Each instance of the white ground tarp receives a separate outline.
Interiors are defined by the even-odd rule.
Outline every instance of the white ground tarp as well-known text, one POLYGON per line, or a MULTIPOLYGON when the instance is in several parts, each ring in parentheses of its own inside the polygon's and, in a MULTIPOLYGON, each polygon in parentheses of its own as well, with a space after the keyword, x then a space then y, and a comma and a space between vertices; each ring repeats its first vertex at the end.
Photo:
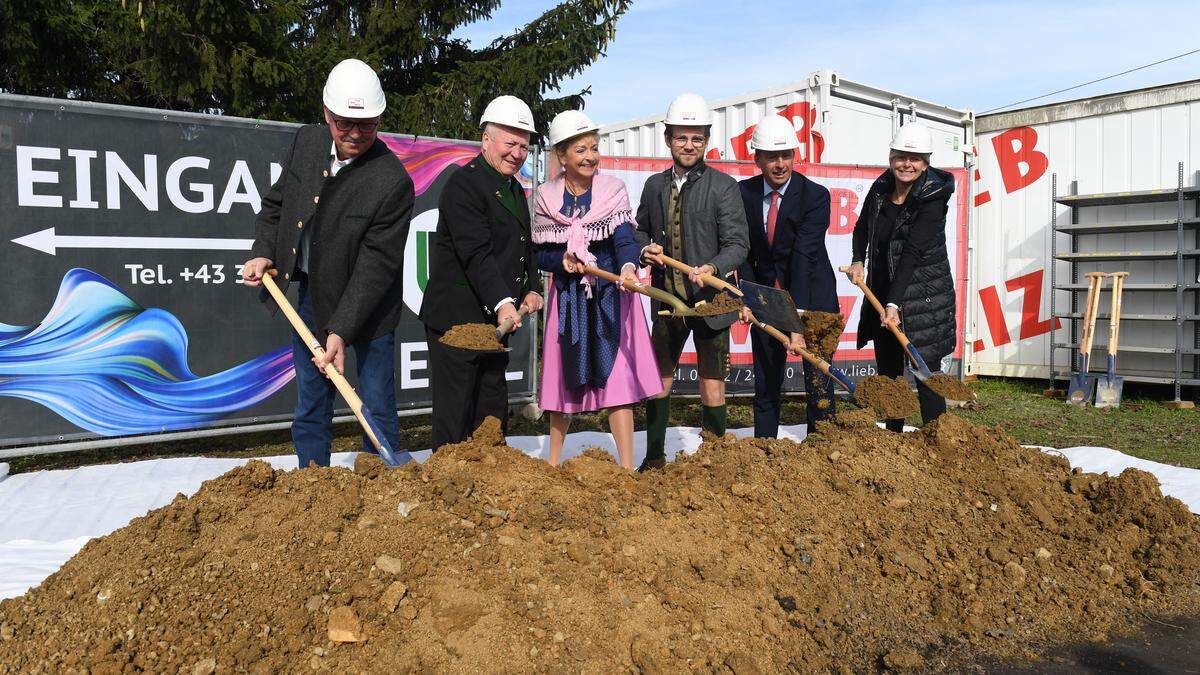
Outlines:
MULTIPOLYGON (((192 457, 162 459, 8 475, 0 469, 0 574, 0 598, 14 597, 37 585, 75 554, 89 539, 109 533, 153 509, 167 504, 178 494, 192 495, 204 481, 220 475, 248 460, 192 457)), ((1193 512, 1200 513, 1200 470, 1181 468, 1138 459, 1107 448, 1079 447, 1060 450, 1042 448, 1046 452, 1059 453, 1086 471, 1116 475, 1130 466, 1158 476, 1164 493, 1183 500, 1193 512)), ((569 459, 592 445, 616 453, 610 435, 596 432, 585 432, 568 435, 564 457, 569 459)), ((698 428, 673 428, 668 431, 667 447, 692 452, 702 443, 698 428)), ((509 437, 508 443, 534 457, 547 457, 548 436, 509 437)), ((805 436, 805 425, 781 427, 781 437, 799 441, 805 436)), ((296 468, 295 456, 263 458, 277 468, 296 468)), ((334 466, 351 467, 356 453, 339 453, 333 457, 334 466)), ((635 464, 644 454, 644 434, 635 435, 635 464)), ((752 429, 731 430, 740 437, 752 435, 752 429)), ((429 451, 413 454, 417 461, 425 461, 429 451)))

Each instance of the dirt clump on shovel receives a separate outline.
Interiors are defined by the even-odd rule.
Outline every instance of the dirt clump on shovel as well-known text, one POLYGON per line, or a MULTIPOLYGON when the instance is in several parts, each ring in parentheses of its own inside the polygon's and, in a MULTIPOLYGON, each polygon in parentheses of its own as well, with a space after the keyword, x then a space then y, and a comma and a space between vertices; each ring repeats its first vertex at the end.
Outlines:
POLYGON ((497 327, 487 324, 472 323, 453 326, 442 335, 438 341, 449 346, 476 351, 496 351, 504 348, 498 340, 496 334, 497 327))
POLYGON ((729 313, 740 312, 743 306, 742 302, 732 297, 729 293, 719 293, 710 300, 706 302, 701 302, 695 305, 694 309, 697 315, 702 316, 712 316, 729 313))
POLYGON ((933 391, 944 398, 956 401, 972 401, 977 397, 971 388, 952 376, 937 374, 926 379, 925 384, 933 391))
POLYGON ((809 310, 803 313, 802 318, 805 342, 810 352, 827 362, 831 361, 838 347, 840 339, 845 327, 845 320, 840 314, 809 310))
POLYGON ((907 381, 902 378, 891 378, 877 375, 864 378, 857 383, 854 399, 859 405, 875 412, 880 419, 905 419, 919 410, 919 403, 916 395, 909 387, 907 381))
POLYGON ((0 672, 453 672, 815 672, 893 668, 959 669, 981 657, 1030 656, 1059 643, 1103 638, 1141 616, 1167 618, 1196 609, 1200 527, 1181 501, 1162 497, 1152 475, 1131 469, 1117 477, 1073 472, 1063 459, 1022 447, 1004 433, 946 414, 920 431, 895 435, 877 427, 871 411, 845 411, 805 442, 707 437, 697 452, 650 476, 626 473, 605 453, 592 449, 558 469, 501 444, 494 425, 470 441, 442 448, 424 464, 384 470, 372 456, 350 469, 316 468, 285 472, 255 460, 89 544, 39 587, 0 604, 0 672))

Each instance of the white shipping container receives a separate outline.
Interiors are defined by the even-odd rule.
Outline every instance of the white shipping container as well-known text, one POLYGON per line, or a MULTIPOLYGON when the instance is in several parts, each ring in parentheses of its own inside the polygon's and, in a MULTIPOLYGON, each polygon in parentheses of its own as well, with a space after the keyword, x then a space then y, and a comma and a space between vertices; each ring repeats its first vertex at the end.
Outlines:
MULTIPOLYGON (((1052 230, 1053 217, 1060 225, 1072 222, 1072 208, 1053 202, 1052 189, 1060 196, 1178 188, 1182 162, 1184 186, 1200 185, 1200 80, 985 116, 976 118, 978 163, 974 178, 972 281, 968 330, 968 352, 974 352, 968 373, 1047 378, 1051 371, 1050 312, 1052 236, 1059 254, 1071 252, 1072 237, 1052 230)), ((1085 284, 1087 271, 1129 271, 1128 285, 1176 284, 1176 260, 1138 260, 1128 256, 1134 252, 1177 250, 1177 230, 1170 229, 1076 235, 1073 242, 1078 252, 1122 252, 1126 258, 1076 265, 1073 280, 1071 264, 1054 261, 1055 311, 1062 326, 1053 332, 1055 343, 1072 343, 1072 293, 1062 286, 1085 284)), ((1176 291, 1137 290, 1124 294, 1118 367, 1154 381, 1173 379, 1175 364, 1176 291)), ((1180 204, 1171 202, 1078 207, 1075 222, 1104 224, 1177 218, 1180 204)), ((1183 380, 1194 380, 1200 334, 1194 322, 1184 323, 1183 380)), ((1109 295, 1102 296, 1095 344, 1107 345, 1109 295)), ((1196 292, 1188 289, 1184 296, 1184 318, 1200 314, 1196 292)), ((1200 231, 1193 225, 1184 231, 1184 249, 1200 249, 1200 231)), ((1069 370, 1070 351, 1059 349, 1053 355, 1057 372, 1069 370)), ((1196 201, 1183 202, 1185 219, 1200 215, 1196 201)), ((1196 260, 1183 263, 1193 285, 1196 281, 1196 260)), ((1104 365, 1104 351, 1096 349, 1091 357, 1095 368, 1104 365)), ((1080 314, 1086 293, 1077 293, 1074 313, 1080 314)), ((1082 323, 1075 321, 1076 336, 1082 323)))
MULTIPOLYGON (((779 113, 791 118, 801 138, 798 161, 823 164, 886 165, 888 145, 895 130, 914 116, 927 124, 933 132, 935 149, 932 159, 934 165, 948 168, 965 166, 972 145, 974 116, 970 110, 959 110, 847 80, 831 70, 821 70, 814 73, 806 80, 709 102, 714 111, 713 140, 709 151, 712 159, 747 160, 752 158, 747 143, 757 122, 766 115, 779 113)), ((663 137, 665 111, 672 98, 680 92, 672 92, 661 101, 661 109, 654 114, 625 122, 603 126, 600 131, 600 150, 606 157, 670 157, 663 137)))

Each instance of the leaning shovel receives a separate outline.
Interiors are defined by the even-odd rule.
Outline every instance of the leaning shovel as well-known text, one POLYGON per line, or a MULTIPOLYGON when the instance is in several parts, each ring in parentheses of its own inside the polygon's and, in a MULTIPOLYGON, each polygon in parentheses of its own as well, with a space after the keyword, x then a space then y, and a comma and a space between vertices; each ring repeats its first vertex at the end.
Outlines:
POLYGON ((1109 339, 1106 376, 1098 379, 1096 383, 1095 407, 1099 408, 1112 407, 1119 407, 1122 395, 1123 383, 1123 378, 1116 375, 1116 360, 1118 349, 1119 328, 1124 279, 1130 274, 1127 272, 1118 272, 1110 274, 1113 279, 1109 339))
MULTIPOLYGON (((385 436, 373 420, 371 413, 342 374, 337 369, 332 362, 325 366, 324 371, 349 405, 364 431, 386 465, 395 467, 402 465, 394 451, 388 444, 385 436)), ((325 353, 322 345, 311 332, 275 283, 273 278, 278 270, 272 269, 262 276, 262 282, 299 335, 306 342, 314 356, 321 358, 325 353)))
POLYGON ((1066 401, 1071 404, 1085 405, 1093 400, 1096 384, 1096 377, 1088 373, 1091 352, 1100 298, 1105 274, 1100 272, 1093 272, 1086 275, 1089 279, 1089 288, 1083 321, 1083 333, 1078 353, 1077 369, 1069 381, 1066 401))

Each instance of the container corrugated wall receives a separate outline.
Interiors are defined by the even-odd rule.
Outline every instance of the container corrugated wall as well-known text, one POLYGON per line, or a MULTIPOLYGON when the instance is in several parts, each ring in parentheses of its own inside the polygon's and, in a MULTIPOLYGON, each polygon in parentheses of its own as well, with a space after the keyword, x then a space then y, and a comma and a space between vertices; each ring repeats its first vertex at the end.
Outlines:
MULTIPOLYGON (((972 370, 975 374, 1044 377, 1049 375, 1051 219, 1054 212, 1062 224, 1071 222, 1071 208, 1052 203, 1052 176, 1056 175, 1058 195, 1177 188, 1179 162, 1184 164, 1184 185, 1196 185, 1200 158, 1200 83, 1192 82, 978 118, 977 123, 979 162, 975 178, 972 306, 976 324, 968 327, 968 341, 974 340, 972 370)), ((1173 230, 1076 236, 1079 252, 1175 250, 1177 233, 1173 230)), ((1171 261, 1114 261, 1078 265, 1078 282, 1085 283, 1082 273, 1090 271, 1130 271, 1127 284, 1175 283, 1177 262, 1171 261)), ((1177 203, 1087 207, 1079 210, 1078 223, 1104 223, 1177 217, 1177 203)), ((1120 346, 1175 347, 1175 324, 1169 321, 1121 321, 1120 346)), ((1171 292, 1126 292, 1122 314, 1175 315, 1175 294, 1171 292)), ((1174 354, 1120 353, 1119 367, 1171 376, 1174 368, 1174 354)), ((1055 268, 1058 286, 1071 282, 1069 264, 1060 260, 1055 268)), ((1067 291, 1056 292, 1056 314, 1069 312, 1071 297, 1067 291)), ((1102 318, 1097 325, 1096 344, 1107 344, 1109 323, 1102 318)), ((1063 318, 1054 342, 1070 342, 1069 321, 1063 318)), ((1059 372, 1066 368, 1068 352, 1061 349, 1054 355, 1059 372)), ((1194 229, 1185 232, 1185 248, 1195 248, 1197 235, 1194 229)), ((1058 252, 1070 251, 1070 237, 1058 234, 1058 252)), ((1185 202, 1185 215, 1196 215, 1195 202, 1185 202)), ((1101 300, 1101 317, 1108 314, 1109 294, 1101 300)), ((1103 363, 1103 351, 1093 352, 1093 363, 1103 363)), ((1190 344, 1193 328, 1189 324, 1184 339, 1190 344)), ((1185 312, 1190 310, 1192 296, 1186 297, 1185 312)), ((1185 360, 1185 377, 1192 364, 1185 360)), ((1080 308, 1086 294, 1077 296, 1080 308)))
MULTIPOLYGON (((935 140, 934 165, 949 167, 964 167, 964 150, 970 145, 973 116, 970 111, 954 109, 843 79, 830 69, 813 73, 807 80, 710 102, 714 111, 711 151, 715 150, 719 159, 734 160, 752 159, 747 143, 757 121, 767 114, 781 113, 792 118, 801 139, 799 159, 806 162, 829 164, 884 165, 887 159, 887 147, 896 128, 914 114, 930 126, 935 140)), ((677 92, 670 92, 659 103, 660 109, 647 117, 601 127, 601 152, 607 157, 669 157, 669 152, 663 137, 665 109, 677 92)))

